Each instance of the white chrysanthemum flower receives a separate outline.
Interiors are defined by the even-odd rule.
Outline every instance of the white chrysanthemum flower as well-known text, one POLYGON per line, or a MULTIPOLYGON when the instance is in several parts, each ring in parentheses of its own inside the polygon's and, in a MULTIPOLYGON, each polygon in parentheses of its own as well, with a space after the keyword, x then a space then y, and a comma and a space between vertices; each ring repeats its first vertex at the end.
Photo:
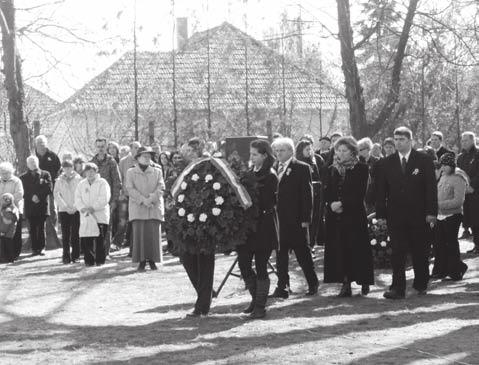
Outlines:
POLYGON ((215 201, 216 205, 222 205, 224 202, 224 198, 220 196, 219 196, 215 198, 215 201))
POLYGON ((212 187, 213 187, 214 190, 220 190, 221 186, 221 184, 217 182, 215 182, 212 187))
POLYGON ((183 181, 180 186, 182 190, 185 190, 187 187, 187 183, 184 181, 183 181))
POLYGON ((386 247, 387 245, 388 244, 384 241, 383 241, 380 243, 381 247, 386 247))
POLYGON ((199 217, 199 221, 202 222, 206 222, 207 218, 207 214, 203 213, 201 213, 199 217))
POLYGON ((195 174, 192 175, 191 180, 196 182, 197 181, 199 180, 199 175, 195 173, 195 174))
POLYGON ((181 195, 178 195, 177 200, 180 204, 181 203, 184 201, 185 196, 183 194, 179 194, 181 195))
POLYGON ((195 216, 191 213, 187 215, 187 218, 188 222, 194 222, 195 220, 195 216))
POLYGON ((371 241, 371 245, 374 246, 377 244, 377 240, 376 239, 372 239, 371 241))
POLYGON ((205 177, 205 182, 209 182, 209 181, 213 180, 213 176, 211 174, 207 174, 205 177))
POLYGON ((373 218, 372 221, 372 222, 374 225, 377 224, 378 220, 377 222, 377 219, 373 218))
POLYGON ((178 216, 182 217, 185 216, 186 212, 184 208, 180 208, 179 210, 178 208, 178 216))
POLYGON ((212 210, 212 214, 215 216, 219 216, 221 212, 221 209, 219 208, 213 208, 212 210))

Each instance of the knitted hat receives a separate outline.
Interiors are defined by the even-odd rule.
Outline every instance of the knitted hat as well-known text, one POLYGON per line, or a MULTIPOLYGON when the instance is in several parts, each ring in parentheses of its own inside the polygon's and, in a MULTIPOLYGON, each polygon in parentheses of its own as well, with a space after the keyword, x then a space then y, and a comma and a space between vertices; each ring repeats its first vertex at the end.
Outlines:
POLYGON ((456 164, 455 155, 452 153, 446 153, 441 156, 440 161, 439 161, 441 165, 444 165, 449 166, 453 168, 456 168, 456 164))

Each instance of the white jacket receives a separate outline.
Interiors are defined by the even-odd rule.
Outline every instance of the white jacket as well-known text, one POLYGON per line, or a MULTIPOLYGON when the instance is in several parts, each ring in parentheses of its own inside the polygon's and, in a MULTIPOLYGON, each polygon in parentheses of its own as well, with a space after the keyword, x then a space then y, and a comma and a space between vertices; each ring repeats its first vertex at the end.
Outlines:
POLYGON ((109 203, 111 195, 109 185, 107 181, 98 175, 91 185, 86 178, 80 181, 75 192, 75 207, 81 212, 82 208, 92 207, 94 210, 93 216, 86 213, 80 213, 80 237, 94 237, 98 236, 98 227, 92 224, 92 216, 98 224, 109 224, 110 216, 110 210, 109 203))
POLYGON ((63 173, 57 178, 54 188, 54 192, 53 192, 56 205, 57 205, 59 212, 67 212, 69 207, 75 209, 75 192, 78 185, 82 178, 78 173, 74 172, 71 176, 67 176, 63 173))

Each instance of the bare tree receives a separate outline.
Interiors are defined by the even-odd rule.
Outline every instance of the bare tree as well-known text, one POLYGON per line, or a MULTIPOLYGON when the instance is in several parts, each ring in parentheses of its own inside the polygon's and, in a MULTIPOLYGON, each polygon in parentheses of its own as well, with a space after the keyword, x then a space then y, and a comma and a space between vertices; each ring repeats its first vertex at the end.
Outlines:
POLYGON ((7 93, 10 124, 10 132, 16 154, 16 163, 18 172, 22 172, 26 170, 26 159, 30 154, 29 127, 24 115, 24 88, 21 67, 21 60, 16 46, 15 23, 15 13, 14 0, 0 0, 0 23, 2 34, 3 60, 3 71, 5 75, 5 85, 7 93))

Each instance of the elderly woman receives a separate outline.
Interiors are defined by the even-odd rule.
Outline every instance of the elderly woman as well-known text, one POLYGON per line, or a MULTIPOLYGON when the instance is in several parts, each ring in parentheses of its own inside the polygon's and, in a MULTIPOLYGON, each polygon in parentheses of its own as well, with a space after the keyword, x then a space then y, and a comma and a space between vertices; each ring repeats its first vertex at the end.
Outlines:
POLYGON ((45 223, 47 218, 50 214, 49 203, 49 197, 52 193, 52 182, 50 172, 39 169, 39 159, 35 156, 28 156, 27 161, 28 171, 20 176, 24 190, 24 214, 29 222, 29 232, 32 248, 32 256, 38 255, 43 256, 42 252, 45 247, 45 223))
POLYGON ((146 264, 147 260, 152 271, 157 269, 155 262, 160 260, 160 223, 164 218, 164 212, 163 193, 165 186, 161 169, 152 165, 153 149, 146 147, 140 147, 135 157, 138 162, 136 166, 127 171, 126 183, 126 187, 129 197, 129 219, 132 223, 132 240, 133 246, 132 257, 132 261, 139 264, 138 271, 145 271, 146 264))
POLYGON ((120 146, 120 150, 119 155, 120 160, 128 155, 130 151, 130 147, 126 145, 122 145, 124 146, 120 146))
MULTIPOLYGON (((20 179, 14 175, 14 169, 11 163, 7 162, 2 162, 0 165, 0 196, 6 193, 12 194, 14 199, 13 203, 18 210, 19 216, 17 222, 15 234, 12 241, 13 246, 12 249, 12 255, 11 259, 16 260, 19 256, 21 252, 22 244, 21 232, 22 230, 23 200, 24 191, 22 183, 20 179)), ((0 253, 0 260, 5 257, 0 253)))
POLYGON ((109 202, 111 197, 110 188, 108 182, 99 176, 97 165, 91 162, 85 164, 84 170, 86 178, 80 181, 75 192, 75 207, 80 213, 80 225, 79 234, 84 252, 84 259, 86 267, 95 265, 100 266, 105 263, 106 253, 104 244, 110 218, 110 211, 109 202))
POLYGON ((369 285, 374 284, 373 260, 367 225, 367 217, 364 204, 364 200, 368 183, 368 166, 358 160, 359 151, 357 141, 352 137, 342 137, 335 143, 335 160, 328 170, 328 174, 325 178, 325 197, 327 206, 326 221, 326 239, 324 263, 324 282, 329 283, 343 283, 339 297, 348 297, 352 295, 351 285, 353 281, 362 286, 362 294, 366 296, 369 292, 369 285))
POLYGON ((75 206, 75 192, 78 185, 82 178, 78 173, 74 171, 73 162, 68 160, 62 162, 62 173, 57 179, 54 188, 54 199, 59 211, 59 216, 62 234, 63 254, 63 264, 74 263, 79 259, 80 251, 79 235, 80 219, 79 213, 75 206))
POLYGON ((277 250, 279 244, 278 219, 276 210, 278 183, 278 178, 272 167, 275 160, 269 142, 257 139, 250 143, 250 159, 253 166, 251 172, 256 183, 259 214, 255 232, 250 234, 245 245, 238 246, 238 261, 242 276, 251 296, 251 303, 243 312, 249 314, 251 319, 264 318, 266 313, 265 308, 270 285, 267 267, 268 261, 273 250, 277 250), (252 263, 254 257, 255 269, 253 270, 252 263))
POLYGON ((445 153, 441 157, 439 162, 441 166, 441 176, 438 185, 438 221, 436 235, 436 240, 434 250, 434 265, 432 277, 439 279, 449 277, 454 280, 461 280, 469 267, 461 261, 458 238, 458 233, 462 218, 463 205, 465 200, 466 189, 469 185, 469 180, 465 172, 457 168, 454 153, 445 153))
POLYGON ((366 206, 368 215, 369 214, 375 211, 375 183, 377 172, 377 163, 380 160, 372 155, 373 142, 370 138, 366 137, 358 141, 359 155, 359 160, 364 163, 368 165, 369 171, 369 178, 367 191, 365 199, 366 206))

